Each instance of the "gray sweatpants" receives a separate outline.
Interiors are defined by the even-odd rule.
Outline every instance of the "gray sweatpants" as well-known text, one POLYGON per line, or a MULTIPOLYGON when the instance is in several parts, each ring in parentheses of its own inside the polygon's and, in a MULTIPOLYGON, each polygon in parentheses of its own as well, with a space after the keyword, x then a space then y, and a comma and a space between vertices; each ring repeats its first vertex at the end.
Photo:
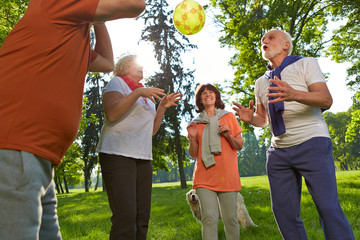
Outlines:
POLYGON ((23 240, 31 240, 46 239, 57 240, 61 238, 56 210, 57 202, 53 178, 54 170, 51 162, 27 152, 14 150, 0 149, 0 239, 23 240))

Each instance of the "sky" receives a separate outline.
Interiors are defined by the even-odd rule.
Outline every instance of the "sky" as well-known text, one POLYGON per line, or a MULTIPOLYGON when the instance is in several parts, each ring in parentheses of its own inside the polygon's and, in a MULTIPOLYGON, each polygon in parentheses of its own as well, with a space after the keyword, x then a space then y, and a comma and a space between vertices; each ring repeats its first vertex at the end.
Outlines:
MULTIPOLYGON (((196 83, 217 83, 224 87, 224 80, 230 80, 234 78, 234 69, 228 63, 235 51, 228 48, 221 48, 218 40, 221 34, 211 20, 207 19, 203 29, 199 33, 188 36, 190 42, 197 45, 199 49, 195 49, 185 55, 183 59, 185 68, 195 69, 194 77, 196 83)), ((143 25, 141 20, 127 19, 111 21, 106 23, 112 43, 115 61, 125 53, 131 53, 139 55, 142 59, 142 63, 144 67, 144 77, 149 76, 155 72, 158 68, 153 52, 152 47, 143 42, 139 42, 143 25)), ((318 61, 321 68, 324 73, 330 73, 327 84, 332 95, 334 101, 330 111, 334 113, 347 111, 352 104, 351 97, 355 94, 347 89, 345 80, 346 76, 346 69, 351 66, 348 63, 340 64, 334 62, 327 58, 319 58, 318 61)), ((176 5, 174 0, 171 0, 175 7, 176 5)), ((204 0, 198 0, 199 3, 204 0)))

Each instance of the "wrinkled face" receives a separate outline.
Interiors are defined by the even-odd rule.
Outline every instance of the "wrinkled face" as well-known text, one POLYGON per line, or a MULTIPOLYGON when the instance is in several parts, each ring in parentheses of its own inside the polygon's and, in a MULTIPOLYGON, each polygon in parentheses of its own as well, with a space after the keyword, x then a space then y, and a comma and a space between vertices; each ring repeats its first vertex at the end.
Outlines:
POLYGON ((270 60, 275 57, 279 55, 286 49, 287 49, 287 42, 284 33, 278 30, 271 30, 262 37, 261 42, 262 57, 266 60, 270 60))
POLYGON ((215 106, 216 98, 216 93, 214 91, 207 89, 205 89, 201 94, 201 103, 203 104, 205 108, 208 106, 215 106))

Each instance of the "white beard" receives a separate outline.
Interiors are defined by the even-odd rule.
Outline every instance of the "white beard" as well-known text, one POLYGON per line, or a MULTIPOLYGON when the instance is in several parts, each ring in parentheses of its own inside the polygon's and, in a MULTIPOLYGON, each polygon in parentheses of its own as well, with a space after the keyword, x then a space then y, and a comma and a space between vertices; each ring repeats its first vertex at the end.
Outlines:
POLYGON ((269 46, 267 51, 262 51, 262 56, 264 60, 269 60, 281 54, 283 50, 283 46, 279 46, 278 48, 274 49, 270 49, 270 48, 269 46))

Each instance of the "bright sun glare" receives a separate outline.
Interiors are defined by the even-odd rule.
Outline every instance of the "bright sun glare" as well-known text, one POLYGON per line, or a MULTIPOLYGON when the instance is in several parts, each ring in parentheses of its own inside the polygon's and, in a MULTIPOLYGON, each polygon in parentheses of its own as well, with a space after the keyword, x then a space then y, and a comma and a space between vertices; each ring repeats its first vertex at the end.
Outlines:
POLYGON ((134 54, 135 54, 139 57, 137 57, 137 62, 142 66, 143 66, 144 77, 147 77, 152 75, 157 71, 159 70, 159 66, 156 59, 153 50, 152 52, 152 47, 148 45, 139 45, 138 48, 134 54))

